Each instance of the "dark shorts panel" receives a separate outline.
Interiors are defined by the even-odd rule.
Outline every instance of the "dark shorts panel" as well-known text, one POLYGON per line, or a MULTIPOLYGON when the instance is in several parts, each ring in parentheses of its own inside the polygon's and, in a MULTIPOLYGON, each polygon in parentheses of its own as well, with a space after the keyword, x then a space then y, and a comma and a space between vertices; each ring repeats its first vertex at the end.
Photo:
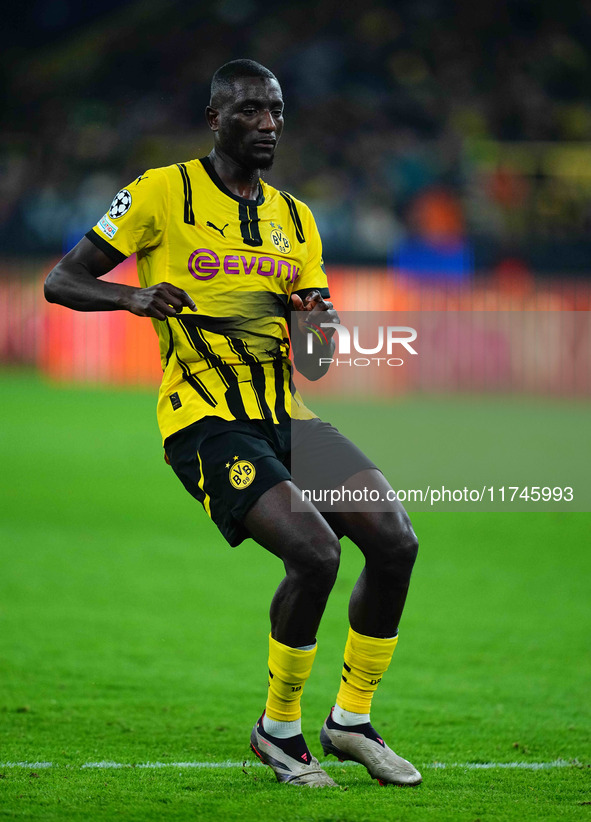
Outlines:
POLYGON ((283 426, 263 421, 228 421, 208 416, 166 439, 165 450, 171 466, 189 493, 199 500, 230 545, 236 546, 250 535, 242 523, 248 511, 263 493, 280 482, 292 479, 301 489, 334 488, 359 471, 377 466, 334 427, 317 419, 291 422, 283 426))
POLYGON ((300 421, 294 419, 291 424, 292 438, 289 467, 295 484, 302 490, 331 489, 338 487, 350 477, 362 470, 376 467, 374 463, 353 443, 331 424, 317 419, 300 421))

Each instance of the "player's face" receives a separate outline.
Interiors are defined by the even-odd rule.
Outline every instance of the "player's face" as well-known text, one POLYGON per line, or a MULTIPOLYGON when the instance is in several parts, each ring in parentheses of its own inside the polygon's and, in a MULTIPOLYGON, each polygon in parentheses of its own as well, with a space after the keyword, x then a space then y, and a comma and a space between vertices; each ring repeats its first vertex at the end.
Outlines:
POLYGON ((216 145, 241 166, 248 169, 267 169, 272 166, 276 146, 283 129, 283 100, 280 85, 274 80, 263 78, 242 78, 234 83, 234 96, 220 106, 216 120, 216 145))

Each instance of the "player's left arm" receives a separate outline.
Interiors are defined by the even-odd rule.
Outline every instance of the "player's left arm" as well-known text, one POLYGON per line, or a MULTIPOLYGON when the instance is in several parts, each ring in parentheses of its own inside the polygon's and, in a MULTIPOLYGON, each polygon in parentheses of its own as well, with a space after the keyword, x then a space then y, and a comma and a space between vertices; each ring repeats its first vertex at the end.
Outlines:
POLYGON ((326 374, 330 366, 335 348, 333 337, 336 327, 340 321, 338 315, 331 302, 324 299, 319 290, 315 289, 306 294, 292 293, 291 302, 293 311, 291 327, 291 341, 295 366, 308 380, 316 381, 326 374))
POLYGON ((307 258, 291 294, 291 340, 294 363, 296 367, 307 379, 317 380, 325 374, 330 366, 335 347, 333 337, 336 325, 340 322, 338 315, 329 299, 328 284, 322 256, 322 242, 314 218, 309 208, 303 203, 295 201, 302 219, 303 229, 307 251, 307 258))

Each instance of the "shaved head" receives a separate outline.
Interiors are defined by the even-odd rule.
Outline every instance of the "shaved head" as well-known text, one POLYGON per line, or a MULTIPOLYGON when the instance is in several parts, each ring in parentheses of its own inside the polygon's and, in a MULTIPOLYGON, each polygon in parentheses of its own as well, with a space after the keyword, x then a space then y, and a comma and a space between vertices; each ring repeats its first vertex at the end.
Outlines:
POLYGON ((238 59, 225 64, 216 71, 212 78, 210 104, 211 108, 217 108, 233 95, 233 88, 236 81, 243 78, 260 78, 273 80, 278 82, 274 74, 268 69, 259 63, 249 59, 238 59))

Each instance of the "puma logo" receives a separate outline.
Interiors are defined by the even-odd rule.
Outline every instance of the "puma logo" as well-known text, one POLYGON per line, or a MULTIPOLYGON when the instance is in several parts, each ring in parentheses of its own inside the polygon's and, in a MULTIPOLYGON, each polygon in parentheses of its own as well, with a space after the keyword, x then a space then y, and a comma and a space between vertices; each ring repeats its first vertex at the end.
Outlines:
POLYGON ((206 226, 212 228, 217 231, 225 238, 224 232, 225 228, 230 224, 226 223, 224 227, 220 229, 211 222, 207 220, 206 226))

